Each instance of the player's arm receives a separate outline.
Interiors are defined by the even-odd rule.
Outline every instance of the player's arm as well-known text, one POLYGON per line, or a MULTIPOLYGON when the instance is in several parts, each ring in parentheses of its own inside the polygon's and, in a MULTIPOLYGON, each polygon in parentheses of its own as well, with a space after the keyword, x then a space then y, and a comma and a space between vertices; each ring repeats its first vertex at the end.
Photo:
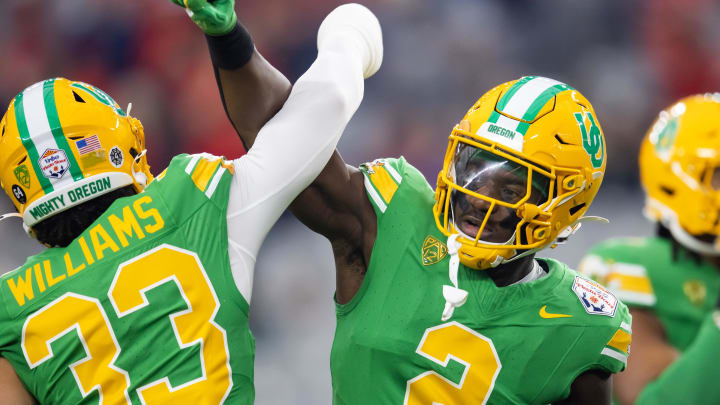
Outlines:
POLYGON ((192 19, 205 33, 216 78, 226 112, 246 148, 252 145, 260 129, 282 106, 289 94, 291 86, 285 76, 268 63, 255 48, 251 36, 237 20, 234 8, 234 0, 171 0, 176 4, 185 7, 192 19), (224 94, 231 95, 225 98, 224 94))
MULTIPOLYGON (((365 194, 361 171, 345 164, 336 151, 315 182, 296 199, 291 208, 294 214, 310 228, 326 236, 332 241, 334 249, 366 250, 362 256, 368 257, 373 243, 363 243, 363 239, 374 239, 375 229, 375 214, 365 194), (372 238, 364 237, 372 234, 372 238)), ((210 36, 208 40, 222 100, 227 112, 246 148, 254 147, 257 123, 248 127, 249 123, 262 121, 251 117, 262 117, 269 112, 274 113, 277 109, 279 100, 283 100, 289 91, 289 83, 253 49, 253 56, 244 67, 237 69, 244 59, 236 55, 247 55, 252 45, 248 35, 244 35, 245 40, 216 39, 210 36), (265 94, 270 97, 257 96, 265 94)), ((362 26, 365 20, 353 17, 354 7, 345 7, 343 13, 344 25, 358 25, 349 29, 361 32, 368 29, 362 26)), ((312 119, 319 121, 344 120, 343 116, 334 116, 333 111, 329 109, 312 119)), ((198 23, 204 18, 195 12, 192 18, 198 23)), ((189 5, 201 4, 204 0, 188 0, 189 5)), ((380 41, 380 60, 382 53, 382 45, 380 41)), ((221 0, 216 0, 213 4, 219 5, 221 0)), ((177 3, 185 0, 172 0, 177 3)), ((294 133, 301 127, 295 127, 294 133)), ((308 125, 304 122, 298 125, 308 125)), ((342 296, 342 291, 337 295, 342 296)))
POLYGON ((313 183, 300 194, 290 207, 291 212, 306 226, 329 239, 336 259, 336 301, 342 304, 348 302, 359 289, 363 281, 377 233, 377 216, 366 194, 363 175, 360 170, 345 163, 336 150, 329 162, 313 183))
POLYGON ((590 405, 610 405, 612 397, 612 377, 609 373, 599 370, 589 370, 576 378, 572 384, 569 396, 565 400, 555 403, 559 405, 585 404, 590 405))
POLYGON ((21 382, 10 363, 5 359, 0 356, 0 404, 17 405, 32 405, 37 403, 34 398, 30 395, 21 382))
POLYGON ((626 371, 617 375, 615 379, 615 395, 622 404, 691 403, 720 403, 720 386, 717 382, 717 377, 720 373, 720 316, 717 312, 708 316, 691 346, 681 354, 667 343, 664 330, 659 320, 650 311, 639 309, 632 309, 633 325, 633 347, 626 371))
POLYGON ((375 54, 381 45, 380 29, 376 18, 370 11, 360 5, 346 5, 334 10, 323 22, 318 33, 318 57, 309 69, 295 84, 285 105, 261 130, 256 141, 246 155, 235 161, 236 173, 233 179, 228 215, 228 228, 231 235, 231 248, 241 248, 252 255, 257 252, 264 236, 272 225, 297 195, 317 177, 330 158, 345 127, 361 102, 364 89, 363 79, 376 71, 380 63, 375 54), (372 31, 376 41, 368 41, 363 31, 348 29, 347 10, 372 31), (239 232, 231 232, 235 226, 239 232))

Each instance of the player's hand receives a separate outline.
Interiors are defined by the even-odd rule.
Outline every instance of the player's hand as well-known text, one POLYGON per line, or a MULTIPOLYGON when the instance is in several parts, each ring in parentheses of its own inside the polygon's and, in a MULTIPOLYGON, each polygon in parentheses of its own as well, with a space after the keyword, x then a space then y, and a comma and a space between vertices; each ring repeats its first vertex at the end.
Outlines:
POLYGON ((232 30, 236 24, 237 18, 234 8, 235 0, 172 0, 172 2, 185 8, 192 21, 202 29, 207 35, 218 36, 226 34, 232 30))

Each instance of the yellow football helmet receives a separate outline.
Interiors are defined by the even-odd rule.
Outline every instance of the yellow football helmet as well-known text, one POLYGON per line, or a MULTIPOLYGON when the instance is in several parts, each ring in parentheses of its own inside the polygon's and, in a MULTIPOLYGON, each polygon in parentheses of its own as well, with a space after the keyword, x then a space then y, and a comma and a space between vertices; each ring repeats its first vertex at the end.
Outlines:
POLYGON ((459 259, 466 266, 477 269, 486 269, 531 254, 553 243, 561 243, 579 228, 580 221, 600 187, 606 167, 606 152, 604 136, 592 106, 586 98, 570 86, 548 78, 529 76, 499 85, 482 96, 471 108, 451 132, 442 170, 438 176, 433 212, 438 228, 457 242, 459 259))
POLYGON ((668 229, 679 243, 696 252, 709 255, 720 255, 720 93, 689 96, 662 111, 647 133, 642 143, 639 158, 641 181, 646 193, 645 215, 651 220, 660 223, 668 229))
POLYGON ((131 185, 140 193, 152 179, 145 153, 144 131, 140 122, 123 111, 113 99, 100 89, 85 83, 56 78, 43 81, 30 86, 13 99, 0 124, 0 185, 8 195, 23 218, 26 229, 60 212, 118 188, 131 185))

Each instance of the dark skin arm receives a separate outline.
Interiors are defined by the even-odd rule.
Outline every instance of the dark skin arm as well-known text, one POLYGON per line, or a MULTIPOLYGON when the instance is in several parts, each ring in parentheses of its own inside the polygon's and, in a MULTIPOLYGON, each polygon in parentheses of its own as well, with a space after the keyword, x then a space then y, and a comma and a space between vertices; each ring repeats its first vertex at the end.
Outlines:
POLYGON ((572 384, 569 396, 565 399, 554 403, 558 405, 570 405, 574 404, 593 405, 605 405, 611 403, 612 395, 612 376, 605 372, 598 370, 589 370, 576 378, 572 384))
POLYGON ((214 67, 218 83, 228 116, 247 149, 252 145, 259 131, 280 109, 290 94, 291 85, 286 77, 265 60, 256 49, 248 63, 239 69, 229 70, 214 67))
POLYGON ((1 357, 0 358, 0 404, 15 405, 33 405, 37 403, 33 397, 27 391, 17 375, 9 361, 1 357))

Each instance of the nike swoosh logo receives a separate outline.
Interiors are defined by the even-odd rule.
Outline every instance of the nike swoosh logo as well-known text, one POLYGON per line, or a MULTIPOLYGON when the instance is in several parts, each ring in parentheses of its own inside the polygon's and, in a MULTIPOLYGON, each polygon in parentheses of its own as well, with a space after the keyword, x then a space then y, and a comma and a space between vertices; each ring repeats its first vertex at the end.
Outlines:
POLYGON ((572 315, 564 314, 559 314, 549 313, 546 311, 547 305, 545 305, 540 309, 539 313, 540 317, 545 319, 562 318, 567 318, 572 317, 572 315))

